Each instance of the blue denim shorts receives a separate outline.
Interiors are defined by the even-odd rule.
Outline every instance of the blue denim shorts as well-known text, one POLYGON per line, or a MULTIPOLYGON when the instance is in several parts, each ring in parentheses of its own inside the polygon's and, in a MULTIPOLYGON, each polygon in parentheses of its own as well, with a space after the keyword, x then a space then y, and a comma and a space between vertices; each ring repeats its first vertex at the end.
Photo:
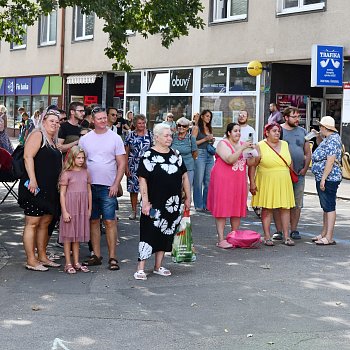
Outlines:
POLYGON ((325 189, 323 192, 320 188, 320 181, 316 181, 316 186, 319 197, 320 205, 324 212, 330 212, 335 211, 336 205, 336 195, 338 187, 340 183, 340 181, 325 181, 325 189))
POLYGON ((303 202, 305 183, 305 177, 301 175, 298 176, 298 181, 297 183, 293 183, 293 188, 295 200, 295 207, 298 208, 303 208, 303 202))
POLYGON ((118 202, 116 197, 109 197, 109 186, 101 185, 91 185, 92 193, 92 210, 91 219, 94 220, 99 219, 102 214, 102 220, 115 220, 115 212, 118 206, 118 202))

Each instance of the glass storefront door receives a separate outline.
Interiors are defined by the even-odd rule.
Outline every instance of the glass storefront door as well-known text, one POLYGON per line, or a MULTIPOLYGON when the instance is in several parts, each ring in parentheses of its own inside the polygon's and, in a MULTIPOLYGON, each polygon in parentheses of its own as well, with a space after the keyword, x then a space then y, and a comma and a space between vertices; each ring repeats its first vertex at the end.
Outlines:
POLYGON ((324 99, 318 98, 311 98, 310 101, 310 105, 309 120, 307 123, 306 128, 308 131, 314 128, 318 129, 318 123, 324 114, 324 99))
POLYGON ((333 117, 335 120, 335 126, 338 130, 340 133, 341 125, 341 111, 342 101, 341 97, 339 98, 326 98, 326 106, 325 115, 333 117))

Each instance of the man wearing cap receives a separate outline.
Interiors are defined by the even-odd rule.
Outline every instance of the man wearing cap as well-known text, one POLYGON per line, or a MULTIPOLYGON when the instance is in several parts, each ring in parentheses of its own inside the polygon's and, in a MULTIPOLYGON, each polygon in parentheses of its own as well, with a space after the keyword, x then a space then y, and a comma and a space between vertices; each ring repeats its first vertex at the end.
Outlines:
POLYGON ((320 131, 317 140, 318 146, 312 156, 312 168, 311 170, 315 177, 317 190, 319 197, 320 205, 323 210, 323 226, 320 234, 312 238, 316 245, 335 245, 336 243, 333 238, 336 218, 336 198, 337 190, 342 179, 342 170, 341 166, 342 150, 342 144, 341 139, 336 128, 334 119, 330 116, 324 116, 319 123, 320 127, 320 131))
MULTIPOLYGON (((304 139, 307 132, 305 129, 299 126, 300 116, 299 110, 294 107, 287 107, 282 114, 285 121, 281 126, 281 139, 288 143, 294 171, 298 174, 298 182, 293 184, 294 195, 295 199, 295 207, 291 209, 290 214, 291 238, 296 240, 301 239, 300 233, 297 229, 302 207, 303 207, 303 199, 305 184, 305 175, 309 167, 311 158, 311 152, 309 142, 304 139)), ((277 208, 274 212, 274 218, 277 231, 273 236, 273 239, 278 240, 282 240, 282 225, 278 210, 277 208)))
POLYGON ((107 115, 104 108, 96 105, 92 110, 92 116, 95 127, 96 128, 80 138, 79 144, 84 150, 86 155, 87 165, 91 177, 92 197, 92 212, 90 220, 90 233, 92 246, 94 253, 84 264, 89 266, 96 265, 101 265, 102 261, 100 242, 101 238, 100 225, 100 217, 102 216, 106 229, 106 235, 109 258, 108 262, 110 270, 119 270, 118 261, 116 257, 116 230, 115 213, 117 206, 117 194, 119 186, 125 171, 126 160, 123 142, 119 135, 107 128, 107 115))

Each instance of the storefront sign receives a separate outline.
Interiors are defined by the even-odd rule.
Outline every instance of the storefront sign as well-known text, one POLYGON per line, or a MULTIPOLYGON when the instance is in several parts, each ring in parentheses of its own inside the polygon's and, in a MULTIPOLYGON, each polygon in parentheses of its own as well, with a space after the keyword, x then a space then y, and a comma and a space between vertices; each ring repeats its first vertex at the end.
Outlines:
POLYGON ((30 95, 31 93, 31 78, 16 78, 16 84, 15 82, 16 91, 16 95, 30 95))
POLYGON ((84 105, 89 106, 93 104, 97 104, 98 102, 98 96, 84 96, 84 105))
POLYGON ((49 91, 49 77, 42 76, 40 77, 33 77, 32 80, 32 94, 35 95, 48 95, 49 91))
POLYGON ((343 91, 342 110, 342 118, 341 116, 342 123, 350 123, 350 82, 346 82, 343 87, 343 91))
POLYGON ((337 46, 313 45, 312 48, 311 78, 311 87, 341 87, 343 83, 343 46, 337 46))
POLYGON ((185 70, 170 70, 170 85, 169 92, 172 93, 192 93, 193 79, 193 73, 192 69, 187 69, 185 70))
POLYGON ((213 92, 222 93, 226 92, 226 86, 227 68, 225 67, 220 67, 216 68, 203 68, 201 71, 201 92, 204 93, 211 93, 213 92))
POLYGON ((15 78, 8 78, 6 79, 5 80, 5 95, 15 95, 15 78))

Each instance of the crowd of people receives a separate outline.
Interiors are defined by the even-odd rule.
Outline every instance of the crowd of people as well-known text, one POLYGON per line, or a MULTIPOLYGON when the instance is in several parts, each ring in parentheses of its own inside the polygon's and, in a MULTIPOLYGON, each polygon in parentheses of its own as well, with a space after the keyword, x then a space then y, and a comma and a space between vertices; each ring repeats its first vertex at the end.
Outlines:
MULTIPOLYGON (((336 217, 336 193, 341 180, 341 142, 333 117, 322 117, 315 142, 319 145, 312 155, 305 129, 299 126, 300 115, 297 108, 291 107, 278 114, 273 103, 270 107, 271 115, 264 129, 264 139, 258 142, 256 132, 248 123, 249 111, 241 110, 236 123, 228 123, 223 139, 214 147, 215 139, 211 123, 213 116, 211 110, 204 110, 194 116, 192 122, 183 116, 176 121, 170 112, 163 123, 156 124, 153 130, 147 129, 147 118, 141 114, 135 115, 129 110, 123 118, 120 110, 111 107, 106 110, 98 105, 86 109, 81 102, 71 102, 67 113, 52 105, 30 118, 26 112, 22 113, 23 128, 19 140, 24 146, 25 173, 19 183, 19 205, 24 210, 25 222, 23 241, 27 258, 26 269, 42 272, 61 265, 47 257, 47 245, 55 227, 59 227, 59 242, 64 246, 65 262, 64 271, 69 274, 89 271, 89 266, 102 265, 101 242, 101 221, 105 228, 108 251, 108 266, 111 271, 120 269, 115 248, 118 244, 116 211, 119 207, 117 198, 122 193, 121 182, 125 174, 131 205, 129 220, 140 219, 140 239, 138 247, 138 265, 133 278, 146 281, 145 264, 154 252, 155 258, 153 273, 170 277, 171 271, 162 266, 165 253, 171 251, 173 239, 182 216, 182 208, 189 209, 193 198, 196 212, 208 212, 215 218, 218 248, 227 249, 233 247, 225 238, 225 221, 229 218, 231 231, 239 230, 241 218, 246 217, 248 190, 252 193, 251 207, 260 208, 265 246, 273 246, 277 240, 283 240, 285 245, 292 246, 301 238, 298 227, 303 200, 306 173, 312 160, 312 167, 323 215, 323 227, 321 233, 312 239, 318 245, 334 245, 334 228, 336 217), (91 256, 82 263, 79 257, 79 243, 89 242, 91 256), (271 225, 274 220, 276 232, 271 234, 271 225), (292 181, 291 172, 295 172, 297 178, 292 181), (140 212, 136 208, 140 199, 140 212)), ((11 155, 13 148, 6 132, 6 106, 0 106, 0 147, 11 155)))

